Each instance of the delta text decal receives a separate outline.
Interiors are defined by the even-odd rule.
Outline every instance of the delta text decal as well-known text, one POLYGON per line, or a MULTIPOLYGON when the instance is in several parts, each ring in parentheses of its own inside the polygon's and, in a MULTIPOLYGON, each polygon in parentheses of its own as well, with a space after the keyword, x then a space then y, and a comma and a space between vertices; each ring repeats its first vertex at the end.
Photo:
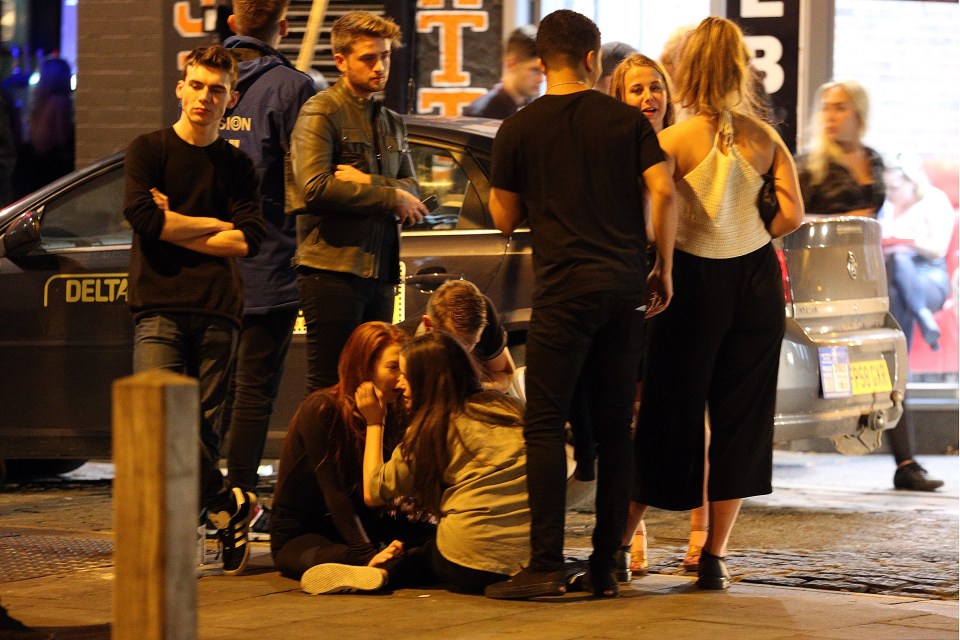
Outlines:
POLYGON ((43 307, 58 306, 62 303, 70 304, 83 303, 126 303, 128 284, 126 273, 87 273, 85 274, 61 274, 50 277, 44 285, 43 302, 43 307))

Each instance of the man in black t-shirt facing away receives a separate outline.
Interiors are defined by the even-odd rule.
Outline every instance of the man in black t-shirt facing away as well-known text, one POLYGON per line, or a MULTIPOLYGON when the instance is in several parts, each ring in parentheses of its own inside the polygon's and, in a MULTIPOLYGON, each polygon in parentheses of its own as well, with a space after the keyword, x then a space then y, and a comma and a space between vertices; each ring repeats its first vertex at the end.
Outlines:
POLYGON ((528 485, 531 514, 531 557, 529 566, 509 580, 489 586, 485 595, 497 598, 524 598, 563 594, 566 589, 563 554, 566 474, 564 427, 578 378, 589 380, 590 409, 598 456, 595 543, 583 585, 600 597, 619 595, 613 569, 626 522, 633 470, 630 424, 634 387, 641 346, 640 321, 665 309, 672 298, 672 264, 676 222, 673 181, 653 131, 640 111, 592 89, 600 74, 600 33, 592 21, 573 11, 561 10, 545 16, 538 29, 537 46, 547 79, 547 92, 501 125, 493 147, 490 212, 501 233, 510 234, 526 217, 532 233, 535 286, 527 346, 525 439, 527 444, 528 485), (658 255, 648 281, 645 263, 644 188, 649 191, 658 255))
POLYGON ((242 308, 241 280, 233 258, 255 256, 266 233, 260 206, 259 177, 250 157, 219 137, 220 122, 227 108, 237 102, 237 63, 225 48, 214 45, 196 48, 185 59, 183 77, 175 89, 183 110, 177 122, 171 127, 136 137, 129 145, 125 158, 124 214, 134 233, 130 255, 128 303, 135 323, 133 370, 165 369, 198 378, 200 402, 200 504, 218 531, 225 575, 235 575, 244 569, 248 555, 247 533, 256 499, 252 493, 229 487, 218 467, 221 417, 238 338, 242 308))
POLYGON ((417 331, 418 335, 435 329, 445 331, 458 339, 471 354, 481 369, 484 387, 505 392, 511 388, 515 371, 515 365, 507 345, 507 334, 500 322, 495 306, 473 283, 463 280, 450 280, 441 285, 430 297, 425 314, 417 331))

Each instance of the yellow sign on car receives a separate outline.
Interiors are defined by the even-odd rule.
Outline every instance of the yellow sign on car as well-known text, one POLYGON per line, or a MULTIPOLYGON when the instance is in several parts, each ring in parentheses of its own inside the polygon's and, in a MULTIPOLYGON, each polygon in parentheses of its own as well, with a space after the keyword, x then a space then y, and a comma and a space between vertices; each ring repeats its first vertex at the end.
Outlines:
POLYGON ((892 391, 892 385, 886 360, 880 359, 849 363, 853 395, 867 394, 892 391))

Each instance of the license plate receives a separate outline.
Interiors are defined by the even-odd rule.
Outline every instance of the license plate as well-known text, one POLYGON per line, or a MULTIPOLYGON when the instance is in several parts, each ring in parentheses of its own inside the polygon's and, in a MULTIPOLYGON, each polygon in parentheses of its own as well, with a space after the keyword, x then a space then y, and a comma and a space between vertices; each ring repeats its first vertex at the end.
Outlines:
POLYGON ((892 385, 887 365, 884 359, 856 362, 850 364, 850 371, 853 395, 870 394, 880 392, 892 392, 892 385))
POLYGON ((893 389, 887 365, 884 359, 850 362, 848 348, 842 347, 822 347, 818 349, 823 398, 840 398, 877 393, 889 393, 893 389))

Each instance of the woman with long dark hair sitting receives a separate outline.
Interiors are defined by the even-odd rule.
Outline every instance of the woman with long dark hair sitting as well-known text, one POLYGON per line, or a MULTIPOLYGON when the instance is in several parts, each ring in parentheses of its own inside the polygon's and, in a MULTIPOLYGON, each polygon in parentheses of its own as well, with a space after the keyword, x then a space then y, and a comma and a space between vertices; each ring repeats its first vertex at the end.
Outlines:
POLYGON ((401 496, 411 496, 417 504, 439 519, 436 541, 426 544, 425 554, 433 574, 458 592, 479 593, 487 586, 518 573, 529 555, 529 513, 521 404, 497 391, 484 391, 475 365, 458 340, 448 334, 437 330, 414 339, 403 350, 400 357, 401 376, 400 385, 408 401, 410 419, 404 438, 389 460, 384 464, 382 441, 389 407, 379 387, 366 382, 357 389, 357 405, 366 420, 366 444, 363 467, 364 499, 369 506, 382 506, 401 496))

